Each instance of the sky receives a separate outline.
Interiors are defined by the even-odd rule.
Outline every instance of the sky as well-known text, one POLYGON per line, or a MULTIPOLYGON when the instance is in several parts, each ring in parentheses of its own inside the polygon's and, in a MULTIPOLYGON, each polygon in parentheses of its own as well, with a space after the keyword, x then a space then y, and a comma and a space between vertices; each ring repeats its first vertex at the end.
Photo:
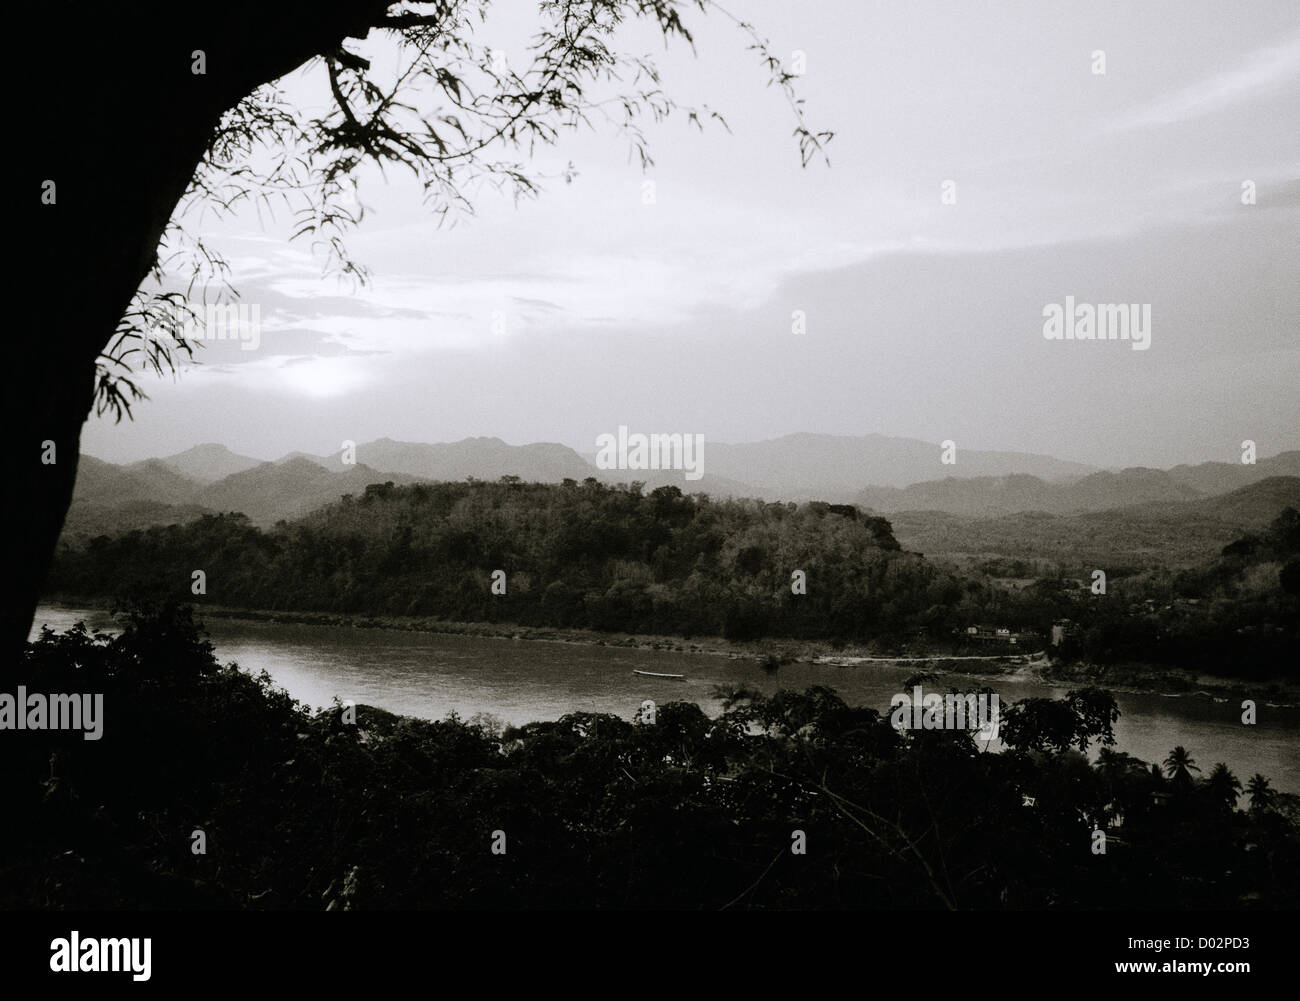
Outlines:
MULTIPOLYGON (((617 429, 704 434, 707 441, 751 442, 800 431, 908 436, 970 448, 1030 451, 1107 467, 1239 460, 1242 440, 1255 440, 1261 457, 1300 447, 1300 6, 1292 0, 1049 3, 910 0, 730 0, 786 60, 801 50, 807 66, 796 85, 813 128, 834 130, 829 162, 800 167, 791 111, 736 27, 721 16, 691 18, 696 52, 633 28, 624 47, 655 55, 666 90, 682 103, 718 107, 731 127, 697 130, 681 119, 645 128, 655 165, 643 172, 613 129, 568 133, 533 161, 546 180, 540 198, 519 203, 488 188, 475 196, 475 215, 441 228, 408 178, 365 171, 359 181, 365 219, 346 239, 373 279, 360 289, 329 274, 308 240, 290 241, 291 221, 249 211, 218 220, 208 212, 181 220, 224 253, 243 301, 260 308, 258 349, 210 341, 174 376, 140 378, 148 395, 130 422, 91 418, 82 437, 85 452, 117 463, 173 453, 206 441, 266 460, 297 450, 322 454, 379 437, 433 442, 492 435, 514 444, 554 440, 591 453, 597 436, 617 429), (1044 307, 1073 301, 1151 305, 1150 343, 1045 339, 1044 307)), ((534 5, 503 2, 478 35, 521 66, 534 5)), ((283 91, 306 108, 321 103, 320 67, 281 80, 283 91)), ((378 36, 348 44, 384 67, 392 52, 378 36)))

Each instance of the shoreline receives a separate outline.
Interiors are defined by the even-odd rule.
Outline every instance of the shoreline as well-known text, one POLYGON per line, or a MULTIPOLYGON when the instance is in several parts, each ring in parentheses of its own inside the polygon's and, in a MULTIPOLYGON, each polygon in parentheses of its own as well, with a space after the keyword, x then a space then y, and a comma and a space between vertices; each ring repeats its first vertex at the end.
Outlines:
MULTIPOLYGON (((1187 671, 1144 664, 1097 665, 1054 661, 1045 650, 991 655, 907 652, 892 656, 866 646, 848 645, 836 650, 824 641, 772 638, 753 641, 734 641, 719 637, 693 638, 652 634, 604 633, 586 629, 491 622, 461 622, 425 617, 381 616, 309 611, 275 611, 193 603, 200 623, 207 618, 257 623, 375 629, 504 640, 662 651, 754 661, 761 670, 793 663, 818 664, 847 670, 879 664, 899 666, 911 663, 938 673, 1034 682, 1055 687, 1094 685, 1115 692, 1182 698, 1220 699, 1240 694, 1242 687, 1253 686, 1262 706, 1289 708, 1300 706, 1300 686, 1282 678, 1263 680, 1216 678, 1212 681, 1187 671)), ((41 599, 45 606, 68 609, 91 608, 108 612, 113 604, 105 599, 55 595, 41 599)))

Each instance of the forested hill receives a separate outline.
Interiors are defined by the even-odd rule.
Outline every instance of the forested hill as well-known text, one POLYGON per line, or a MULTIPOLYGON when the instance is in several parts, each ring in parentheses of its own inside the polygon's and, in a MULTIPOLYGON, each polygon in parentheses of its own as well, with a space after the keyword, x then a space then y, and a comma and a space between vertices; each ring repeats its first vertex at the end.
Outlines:
POLYGON ((1071 619, 1069 637, 1057 654, 1096 663, 1140 662, 1259 677, 1282 673, 1300 648, 1300 553, 1296 509, 1288 508, 1267 527, 1224 548, 1221 555, 1182 571, 1112 569, 1104 594, 1045 567, 1031 585, 934 562, 899 548, 888 522, 845 505, 726 500, 683 494, 675 487, 608 486, 593 480, 538 485, 507 477, 494 483, 374 484, 297 520, 261 530, 241 514, 208 515, 191 522, 66 543, 57 556, 46 593, 61 598, 171 599, 254 610, 337 613, 351 617, 401 617, 743 640, 766 637, 869 644, 879 650, 998 652, 965 637, 970 626, 982 623, 1023 633, 1021 650, 1044 646, 1054 622, 1071 619))
POLYGON ((134 531, 62 550, 48 589, 61 594, 145 594, 250 608, 414 616, 686 635, 849 637, 899 634, 919 626, 926 610, 957 601, 962 590, 955 580, 914 555, 902 553, 886 520, 862 515, 851 506, 711 500, 664 486, 646 494, 636 485, 610 487, 591 480, 552 485, 522 483, 508 477, 497 483, 378 484, 300 519, 262 532, 240 515, 210 516, 185 524, 134 531), (191 594, 194 571, 205 574, 205 595, 191 594), (795 570, 806 575, 806 594, 792 593, 795 570), (493 593, 493 572, 504 571, 505 594, 493 593))

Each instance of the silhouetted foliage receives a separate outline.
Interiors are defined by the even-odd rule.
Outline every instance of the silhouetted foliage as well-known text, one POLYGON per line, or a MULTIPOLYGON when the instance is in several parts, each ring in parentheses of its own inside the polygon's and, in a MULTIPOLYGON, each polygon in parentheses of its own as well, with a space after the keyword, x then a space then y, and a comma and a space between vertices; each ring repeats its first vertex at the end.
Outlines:
POLYGON ((503 730, 491 722, 421 721, 361 706, 349 725, 336 705, 313 715, 261 677, 218 665, 184 609, 136 613, 121 637, 45 631, 3 681, 38 691, 104 691, 106 725, 100 742, 61 732, 11 732, 0 787, 8 811, 0 832, 0 904, 7 907, 510 908, 556 907, 801 908, 1295 907, 1300 856, 1297 797, 1274 793, 1261 775, 1250 780, 1251 810, 1234 810, 1219 773, 1170 806, 1160 770, 1104 747, 1094 765, 1069 745, 1114 718, 1105 693, 1073 694, 1064 704, 1074 732, 999 753, 981 752, 967 731, 897 731, 873 709, 848 706, 828 687, 764 696, 751 689, 731 690, 715 720, 687 702, 660 706, 654 724, 583 712, 503 730), (1106 856, 1092 854, 1090 834, 1101 823, 1111 832, 1106 856), (190 853, 195 828, 207 834, 207 855, 190 853), (505 832, 506 854, 491 853, 493 831, 505 832), (791 854, 796 830, 806 836, 807 854, 791 854))

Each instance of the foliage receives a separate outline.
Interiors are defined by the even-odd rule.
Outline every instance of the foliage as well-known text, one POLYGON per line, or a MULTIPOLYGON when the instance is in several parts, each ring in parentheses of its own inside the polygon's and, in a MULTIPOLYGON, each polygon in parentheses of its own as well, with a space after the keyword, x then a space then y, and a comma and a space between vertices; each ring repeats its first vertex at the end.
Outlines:
POLYGON ((501 483, 372 484, 360 498, 344 497, 340 503, 264 533, 235 513, 96 539, 61 552, 49 586, 61 592, 189 598, 193 569, 206 571, 208 601, 234 607, 441 617, 459 620, 740 638, 901 633, 943 600, 942 578, 922 561, 898 552, 886 522, 829 513, 826 505, 785 505, 748 501, 717 502, 666 486, 643 495, 639 488, 608 488, 592 480, 582 486, 501 483), (791 573, 803 568, 813 582, 806 595, 791 594, 791 573), (505 594, 492 593, 492 573, 500 568, 508 574, 505 594))
POLYGON ((1044 577, 1035 586, 1007 590, 996 579, 934 563, 900 549, 885 518, 863 517, 853 506, 710 499, 665 486, 643 495, 641 486, 611 487, 597 483, 528 484, 509 476, 498 483, 372 484, 361 494, 265 532, 237 513, 202 517, 186 523, 64 542, 47 587, 66 598, 97 596, 189 599, 192 570, 205 570, 208 602, 246 609, 426 618, 681 636, 721 636, 741 642, 776 637, 972 654, 1027 653, 1046 647, 1054 622, 1069 619, 1066 642, 1052 653, 1097 666, 1100 680, 1109 664, 1141 663, 1251 678, 1272 677, 1300 662, 1300 595, 1287 592, 1277 565, 1291 515, 1284 512, 1263 539, 1197 570, 1110 575, 1106 595, 1093 595, 1086 584, 1044 577), (982 622, 1023 633, 1017 646, 966 639, 966 627, 982 622), (798 568, 807 574, 807 594, 791 593, 791 573, 798 568), (499 568, 507 573, 506 594, 493 594, 490 575, 499 568))
MULTIPOLYGON (((617 907, 728 908, 1071 908, 1296 906, 1300 838, 1292 802, 1255 776, 1248 813, 1226 803, 1220 779, 1178 788, 1127 755, 1104 748, 1094 766, 1075 750, 1015 748, 982 754, 967 731, 895 731, 875 710, 848 706, 831 690, 727 693, 724 713, 712 720, 693 704, 663 704, 653 725, 588 712, 514 728, 403 718, 361 705, 351 726, 336 707, 311 715, 261 677, 218 665, 184 609, 137 613, 121 637, 45 631, 3 680, 7 691, 21 678, 30 691, 105 691, 105 736, 91 743, 78 733, 12 732, 0 785, 10 821, 0 828, 0 906, 41 908, 220 907, 291 909, 617 907), (1091 833, 1098 822, 1110 825, 1108 854, 1093 855, 1091 833), (207 854, 190 852, 195 828, 207 834, 207 854), (506 832, 506 855, 491 853, 493 831, 506 832), (806 835, 807 854, 792 854, 795 830, 806 835)), ((1070 711, 1110 719, 1106 696, 1094 692, 1070 711)))

